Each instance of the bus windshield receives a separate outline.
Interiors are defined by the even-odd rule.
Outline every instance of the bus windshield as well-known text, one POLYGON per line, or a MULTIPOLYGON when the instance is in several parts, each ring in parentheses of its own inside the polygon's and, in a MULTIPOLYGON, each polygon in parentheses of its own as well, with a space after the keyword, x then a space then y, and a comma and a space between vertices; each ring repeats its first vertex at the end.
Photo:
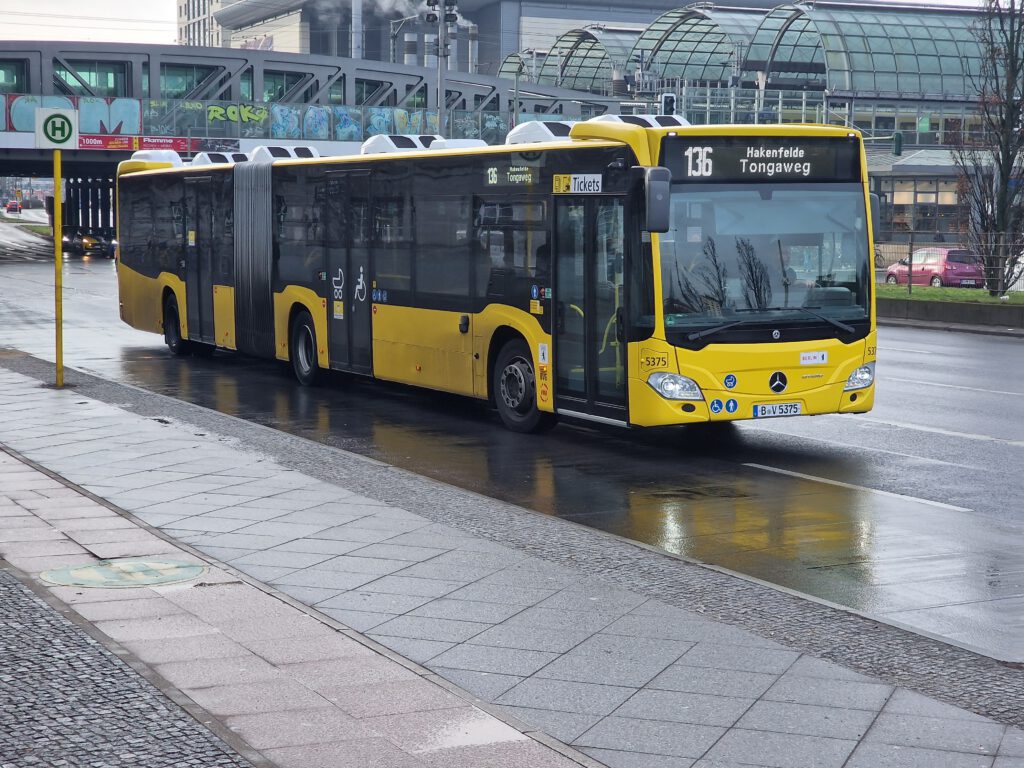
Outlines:
POLYGON ((852 323, 865 329, 870 310, 869 295, 871 276, 863 185, 853 183, 769 184, 674 186, 672 197, 671 230, 660 237, 665 326, 669 341, 676 344, 710 336, 718 329, 734 329, 708 341, 746 341, 750 327, 784 323, 788 326, 822 326, 822 336, 834 335, 837 330, 853 331, 852 323))

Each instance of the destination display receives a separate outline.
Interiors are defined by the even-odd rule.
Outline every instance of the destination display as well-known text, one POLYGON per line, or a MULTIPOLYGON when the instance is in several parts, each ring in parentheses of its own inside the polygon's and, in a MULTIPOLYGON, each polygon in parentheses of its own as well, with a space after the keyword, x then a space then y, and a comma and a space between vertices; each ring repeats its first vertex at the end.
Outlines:
POLYGON ((859 142, 851 137, 756 137, 679 136, 664 138, 660 163, 671 170, 673 183, 847 182, 861 182, 859 142))
POLYGON ((538 168, 524 165, 506 166, 490 166, 485 169, 485 182, 487 186, 527 186, 534 185, 537 180, 538 168))

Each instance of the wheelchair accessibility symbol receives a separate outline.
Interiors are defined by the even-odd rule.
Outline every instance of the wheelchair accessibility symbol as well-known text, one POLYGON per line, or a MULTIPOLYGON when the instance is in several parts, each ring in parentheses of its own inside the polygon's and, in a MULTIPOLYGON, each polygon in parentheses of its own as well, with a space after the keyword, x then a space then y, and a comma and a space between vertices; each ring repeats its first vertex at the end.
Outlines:
POLYGON ((358 279, 354 291, 354 300, 361 302, 365 301, 367 286, 364 279, 364 271, 362 266, 360 266, 358 279))

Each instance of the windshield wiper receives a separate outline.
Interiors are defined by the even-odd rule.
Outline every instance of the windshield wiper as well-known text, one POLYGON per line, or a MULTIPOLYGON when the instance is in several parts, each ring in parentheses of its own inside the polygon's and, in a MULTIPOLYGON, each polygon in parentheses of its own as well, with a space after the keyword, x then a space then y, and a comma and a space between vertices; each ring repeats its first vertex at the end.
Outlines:
POLYGON ((854 333, 856 329, 853 327, 821 313, 812 311, 812 310, 821 308, 816 306, 809 307, 803 306, 794 308, 825 321, 847 333, 854 333))
POLYGON ((842 322, 821 313, 812 310, 822 308, 818 306, 807 307, 803 306, 795 307, 775 307, 753 308, 737 308, 732 311, 740 313, 771 311, 798 311, 809 314, 830 324, 842 330, 847 333, 854 333, 856 329, 842 322))
POLYGON ((692 341, 712 335, 724 330, 750 322, 746 320, 739 320, 725 323, 705 329, 701 331, 694 332, 687 334, 687 339, 692 341))

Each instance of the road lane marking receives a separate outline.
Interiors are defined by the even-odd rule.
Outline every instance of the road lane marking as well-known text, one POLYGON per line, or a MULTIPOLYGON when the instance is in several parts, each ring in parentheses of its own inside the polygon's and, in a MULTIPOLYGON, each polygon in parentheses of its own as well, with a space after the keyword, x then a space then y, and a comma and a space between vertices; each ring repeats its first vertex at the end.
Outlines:
POLYGON ((854 445, 846 441, 836 440, 775 429, 744 423, 741 428, 745 431, 755 431, 771 435, 797 438, 804 441, 815 441, 831 446, 838 446, 844 448, 856 448, 867 451, 874 455, 879 454, 890 455, 922 462, 935 464, 947 467, 954 467, 971 470, 976 469, 987 469, 987 467, 981 467, 909 453, 884 449, 873 446, 866 446, 854 445))
POLYGON ((981 388, 932 382, 894 377, 886 375, 884 380, 907 383, 918 384, 937 387, 992 394, 1024 397, 1024 392, 1015 392, 992 390, 981 388))
POLYGON ((973 440, 996 443, 1018 447, 1024 447, 1024 441, 1019 441, 971 433, 965 433, 940 428, 880 419, 865 416, 861 416, 860 420, 872 423, 924 432, 973 440))
POLYGON ((878 346, 879 351, 885 351, 906 352, 918 354, 929 355, 935 354, 935 351, 929 350, 923 350, 908 348, 878 346))
POLYGON ((898 499, 911 501, 948 510, 962 512, 972 512, 972 509, 957 506, 912 496, 890 492, 835 480, 755 463, 743 463, 748 467, 816 482, 832 485, 849 489, 868 492, 898 499))

